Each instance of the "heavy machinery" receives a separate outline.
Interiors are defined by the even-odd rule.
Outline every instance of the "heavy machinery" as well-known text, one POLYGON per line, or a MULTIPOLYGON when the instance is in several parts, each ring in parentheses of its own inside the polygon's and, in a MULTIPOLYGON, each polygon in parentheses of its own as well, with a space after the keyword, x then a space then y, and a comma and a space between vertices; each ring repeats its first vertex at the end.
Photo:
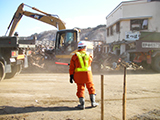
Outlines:
POLYGON ((69 63, 72 56, 76 51, 77 53, 77 47, 79 40, 79 30, 75 28, 76 29, 66 29, 57 31, 56 36, 55 44, 55 48, 51 51, 54 53, 51 53, 52 57, 51 58, 53 59, 49 60, 46 60, 44 61, 45 65, 44 64, 44 69, 50 72, 68 72, 68 67, 66 66, 54 64, 56 62, 62 62, 69 63))
POLYGON ((24 68, 28 67, 28 56, 31 55, 31 51, 35 48, 35 39, 18 37, 18 34, 15 34, 15 36, 12 36, 17 26, 23 15, 24 15, 49 24, 52 25, 60 30, 63 29, 65 29, 65 25, 58 16, 54 15, 48 14, 33 7, 31 7, 23 3, 21 4, 20 4, 11 21, 7 29, 5 36, 1 37, 0 38, 0 80, 2 80, 5 78, 9 79, 10 78, 14 77, 16 74, 21 72, 23 66, 24 68), (22 7, 27 6, 41 13, 43 14, 31 13, 33 12, 24 11, 22 7), (9 29, 10 29, 9 35, 7 36, 6 36, 9 29))
POLYGON ((24 63, 25 67, 29 66, 28 65, 28 53, 32 54, 31 53, 31 49, 35 49, 35 39, 33 40, 26 40, 26 38, 22 38, 17 36, 12 37, 12 36, 15 31, 17 26, 21 19, 23 15, 40 21, 51 25, 55 27, 59 30, 56 35, 55 49, 53 51, 53 56, 54 56, 52 61, 46 61, 44 66, 46 70, 47 69, 53 68, 51 70, 56 69, 56 71, 62 70, 61 66, 55 66, 54 62, 57 61, 65 61, 69 62, 70 59, 74 52, 76 52, 77 46, 79 39, 79 30, 75 29, 71 29, 67 30, 65 26, 65 23, 56 15, 49 14, 38 9, 22 3, 23 4, 20 4, 11 21, 8 27, 6 32, 5 37, 1 37, 0 40, 1 45, 0 46, 0 70, 1 68, 0 76, 0 80, 2 80, 5 78, 10 78, 14 77, 18 72, 19 74, 24 63), (30 7, 32 9, 41 13, 43 14, 34 13, 26 11, 23 10, 24 6, 30 7), (10 29, 9 35, 7 36, 6 36, 9 29, 10 29), (57 68, 60 67, 59 69, 57 68))
POLYGON ((21 72, 23 66, 24 68, 28 67, 28 56, 31 55, 31 51, 35 46, 34 44, 36 40, 32 39, 25 41, 27 40, 22 40, 22 38, 18 37, 14 36, 16 37, 0 37, 0 80, 4 80, 2 79, 6 78, 8 79, 13 77, 17 74, 21 72))
POLYGON ((65 24, 58 16, 59 15, 55 15, 49 14, 38 9, 34 7, 32 7, 23 3, 21 4, 20 4, 11 21, 8 27, 6 34, 7 34, 7 33, 10 28, 9 37, 10 36, 12 36, 15 30, 23 15, 28 16, 26 17, 30 17, 37 20, 47 23, 54 26, 55 27, 60 30, 62 29, 66 29, 65 24), (32 9, 41 13, 43 14, 33 13, 28 11, 24 11, 23 9, 25 5, 26 6, 32 9), (11 30, 10 27, 11 25, 12 25, 11 30))
MULTIPOLYGON (((24 54, 25 53, 27 52, 21 52, 22 50, 25 51, 27 50, 25 49, 29 49, 29 45, 28 48, 19 48, 21 47, 17 46, 16 45, 20 45, 19 42, 20 37, 15 37, 11 37, 13 34, 15 30, 23 15, 51 25, 57 28, 58 30, 56 34, 55 48, 52 51, 52 59, 48 61, 43 61, 44 63, 44 65, 39 67, 41 67, 51 72, 55 71, 60 72, 64 71, 68 72, 68 67, 54 64, 56 62, 65 62, 69 63, 70 61, 71 56, 77 51, 77 47, 79 40, 80 42, 79 36, 80 30, 79 30, 76 28, 70 29, 66 29, 65 24, 58 16, 59 15, 55 15, 49 14, 38 9, 34 7, 32 7, 23 3, 21 4, 20 4, 11 21, 8 27, 6 34, 7 34, 8 30, 10 29, 9 36, 5 37, 5 39, 4 38, 0 38, 3 41, 0 43, 5 43, 6 41, 4 40, 7 39, 12 42, 12 38, 16 39, 15 43, 16 43, 15 46, 10 48, 10 52, 9 50, 8 53, 7 57, 3 60, 4 57, 1 57, 1 81, 4 77, 6 72, 6 75, 12 73, 12 76, 8 77, 11 78, 15 76, 17 72, 17 68, 14 66, 25 64, 27 67, 28 65, 28 59, 26 54, 24 54), (43 14, 34 13, 22 10, 24 6, 30 7, 30 8, 39 12, 43 14), (15 49, 16 49, 17 56, 15 57, 15 61, 13 61, 13 62, 9 59, 13 57, 9 54, 15 49), (24 57, 19 61, 18 59, 18 55, 19 53, 23 53, 23 54, 24 57), (16 68, 16 70, 12 69, 15 68, 16 68), (9 66, 8 68, 5 66, 9 66), (4 62, 7 61, 9 62, 4 62)), ((92 45, 89 49, 90 44, 88 47, 88 49, 91 53, 93 50, 92 45)), ((31 58, 30 62, 34 63, 34 60, 30 57, 31 58)), ((32 41, 32 46, 33 44, 35 48, 35 44, 32 41)), ((26 43, 29 40, 25 40, 26 43)), ((7 49, 6 46, 5 49, 7 49)), ((22 40, 21 41, 23 44, 22 40)), ((3 49, 4 51, 4 46, 3 49)))

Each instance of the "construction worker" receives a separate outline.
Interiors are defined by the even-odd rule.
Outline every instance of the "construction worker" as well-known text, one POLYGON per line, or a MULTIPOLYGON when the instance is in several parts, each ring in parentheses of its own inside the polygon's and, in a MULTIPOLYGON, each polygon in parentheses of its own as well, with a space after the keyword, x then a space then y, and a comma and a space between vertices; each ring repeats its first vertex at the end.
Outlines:
POLYGON ((81 109, 85 109, 85 98, 84 100, 85 94, 84 96, 85 90, 85 85, 87 88, 90 96, 91 104, 92 107, 95 107, 99 104, 95 102, 95 89, 92 78, 91 66, 92 58, 91 54, 87 53, 86 50, 87 46, 85 42, 86 41, 80 41, 78 44, 78 52, 75 53, 72 57, 70 63, 70 67, 69 71, 70 75, 70 83, 73 83, 74 80, 77 85, 77 92, 76 94, 79 99, 80 105, 76 106, 81 109))

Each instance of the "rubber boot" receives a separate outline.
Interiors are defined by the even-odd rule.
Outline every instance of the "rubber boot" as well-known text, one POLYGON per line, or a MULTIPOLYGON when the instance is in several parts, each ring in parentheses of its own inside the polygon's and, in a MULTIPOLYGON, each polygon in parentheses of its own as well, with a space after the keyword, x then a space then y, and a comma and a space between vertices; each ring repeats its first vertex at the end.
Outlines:
POLYGON ((90 99, 92 108, 93 107, 97 107, 99 104, 95 102, 95 94, 90 94, 90 99))
POLYGON ((85 101, 83 97, 79 98, 79 100, 80 104, 76 107, 80 109, 85 109, 85 101))

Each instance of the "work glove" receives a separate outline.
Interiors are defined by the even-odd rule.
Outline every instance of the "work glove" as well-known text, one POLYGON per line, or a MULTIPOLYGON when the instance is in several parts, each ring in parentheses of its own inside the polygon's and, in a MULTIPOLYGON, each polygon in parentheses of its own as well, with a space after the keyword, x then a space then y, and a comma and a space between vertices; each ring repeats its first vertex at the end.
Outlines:
POLYGON ((70 83, 73 83, 74 79, 73 80, 73 75, 70 75, 70 83))

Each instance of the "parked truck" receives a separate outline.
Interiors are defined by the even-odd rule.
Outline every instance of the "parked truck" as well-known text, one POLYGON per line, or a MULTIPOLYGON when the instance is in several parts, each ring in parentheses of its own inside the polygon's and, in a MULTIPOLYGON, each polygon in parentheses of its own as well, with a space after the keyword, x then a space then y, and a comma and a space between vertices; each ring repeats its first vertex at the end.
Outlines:
POLYGON ((32 48, 33 50, 35 46, 35 39, 31 39, 27 40, 25 37, 25 39, 21 37, 14 36, 12 37, 0 37, 0 80, 4 80, 2 79, 6 78, 8 79, 13 77, 17 74, 20 73, 23 67, 25 68, 28 67, 28 56, 31 55, 32 48))

